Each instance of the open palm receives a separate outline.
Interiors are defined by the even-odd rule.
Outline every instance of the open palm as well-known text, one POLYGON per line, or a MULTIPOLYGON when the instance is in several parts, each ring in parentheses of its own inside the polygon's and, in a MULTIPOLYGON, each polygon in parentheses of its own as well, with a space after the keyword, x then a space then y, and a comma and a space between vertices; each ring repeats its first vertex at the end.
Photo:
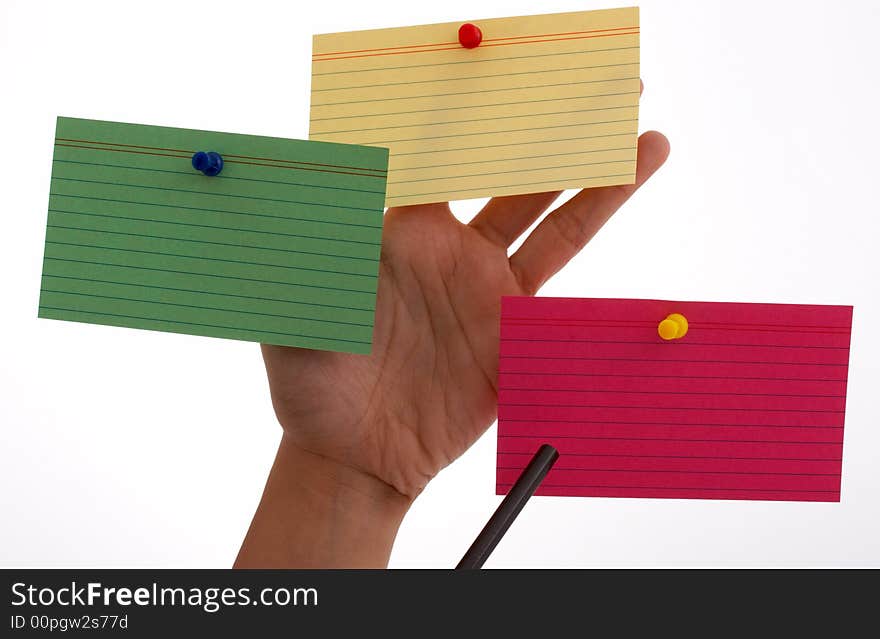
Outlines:
POLYGON ((364 356, 264 345, 263 350, 274 407, 287 439, 296 446, 378 478, 406 496, 413 498, 438 471, 462 454, 496 418, 500 298, 505 295, 531 295, 578 252, 621 205, 665 162, 669 145, 661 133, 649 132, 639 138, 637 184, 584 190, 548 215, 510 258, 507 249, 557 199, 559 192, 493 198, 468 225, 456 220, 447 203, 391 208, 385 215, 372 355, 364 356))

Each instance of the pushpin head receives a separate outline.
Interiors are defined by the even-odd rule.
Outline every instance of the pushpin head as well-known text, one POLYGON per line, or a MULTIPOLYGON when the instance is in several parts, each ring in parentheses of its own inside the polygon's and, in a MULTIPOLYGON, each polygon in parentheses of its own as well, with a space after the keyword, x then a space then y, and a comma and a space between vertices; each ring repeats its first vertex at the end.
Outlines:
POLYGON ((477 26, 471 23, 464 23, 459 29, 458 35, 460 44, 464 47, 468 49, 476 48, 482 41, 482 32, 477 26))
POLYGON ((218 153, 211 151, 210 152, 198 151, 192 157, 192 167, 207 176, 215 176, 220 173, 223 167, 223 159, 218 153))
POLYGON ((688 321, 683 315, 675 313, 668 316, 658 324, 658 334, 664 340, 673 340, 682 338, 687 334, 688 328, 688 321))

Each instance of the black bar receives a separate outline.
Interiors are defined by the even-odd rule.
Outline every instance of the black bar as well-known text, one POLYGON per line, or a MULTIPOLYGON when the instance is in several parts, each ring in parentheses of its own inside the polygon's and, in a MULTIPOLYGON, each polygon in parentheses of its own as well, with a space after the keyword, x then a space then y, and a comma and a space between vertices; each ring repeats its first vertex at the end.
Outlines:
POLYGON ((572 636, 585 627, 617 629, 616 637, 671 635, 683 637, 742 636, 864 637, 866 628, 876 627, 877 571, 805 570, 555 570, 244 571, 218 570, 7 569, 0 572, 0 637, 99 637, 166 639, 181 637, 350 637, 353 623, 361 630, 355 636, 408 637, 429 627, 432 636, 461 637, 463 625, 491 628, 491 637, 547 635, 549 618, 557 632, 572 636), (105 588, 183 588, 187 593, 186 603, 139 602, 133 596, 124 604, 115 596, 64 606, 34 594, 34 602, 22 602, 19 594, 31 586, 39 591, 50 587, 69 604, 72 589, 89 589, 90 582, 105 588), (296 588, 314 588, 317 594, 280 604, 278 593, 296 588), (257 605, 221 598, 229 588, 240 594, 243 588, 257 605), (199 602, 190 598, 195 591, 204 595, 199 602), (272 590, 264 603, 262 593, 267 588, 272 590), (100 627, 87 629, 96 619, 100 627))

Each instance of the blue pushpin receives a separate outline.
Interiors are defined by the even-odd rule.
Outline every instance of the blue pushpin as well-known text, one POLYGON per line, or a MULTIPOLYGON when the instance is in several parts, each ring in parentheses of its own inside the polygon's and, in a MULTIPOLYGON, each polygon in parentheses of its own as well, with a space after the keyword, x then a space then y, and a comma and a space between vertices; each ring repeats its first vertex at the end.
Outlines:
POLYGON ((213 151, 206 152, 202 151, 198 151, 192 157, 192 167, 207 176, 215 176, 219 174, 223 167, 223 159, 219 154, 213 151))

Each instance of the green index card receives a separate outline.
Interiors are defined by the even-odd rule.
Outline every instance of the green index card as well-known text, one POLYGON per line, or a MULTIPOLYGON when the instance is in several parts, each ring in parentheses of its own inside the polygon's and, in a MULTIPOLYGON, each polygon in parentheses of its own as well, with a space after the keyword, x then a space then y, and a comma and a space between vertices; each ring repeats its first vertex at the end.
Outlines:
POLYGON ((372 339, 385 194, 388 150, 380 148, 58 117, 56 134, 39 311, 39 317, 356 353, 370 353, 372 339), (216 151, 225 162, 219 175, 209 177, 193 169, 191 159, 196 151, 216 151))

